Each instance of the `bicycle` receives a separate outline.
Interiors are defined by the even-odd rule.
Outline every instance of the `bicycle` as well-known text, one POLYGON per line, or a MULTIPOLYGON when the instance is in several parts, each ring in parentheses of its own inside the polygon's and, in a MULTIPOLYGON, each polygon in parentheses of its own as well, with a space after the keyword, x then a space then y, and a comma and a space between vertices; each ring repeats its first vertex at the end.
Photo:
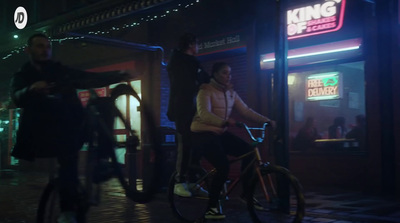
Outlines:
MULTIPOLYGON (((300 184, 296 177, 291 174, 288 169, 261 160, 261 156, 257 146, 264 141, 266 128, 269 125, 266 123, 260 128, 249 127, 242 122, 239 126, 243 126, 246 130, 253 142, 251 145, 253 150, 239 157, 230 160, 230 164, 237 162, 250 155, 255 155, 253 161, 244 169, 240 175, 232 181, 228 181, 229 184, 226 183, 223 191, 221 191, 220 204, 223 205, 225 200, 230 200, 229 196, 238 183, 242 178, 243 174, 248 172, 251 168, 255 168, 255 175, 251 181, 250 186, 250 190, 246 197, 247 209, 253 222, 301 222, 304 216, 305 210, 305 203, 300 184), (255 138, 252 131, 259 131, 261 136, 255 138), (254 205, 254 198, 262 205, 254 205)), ((206 171, 200 167, 191 165, 188 172, 195 173, 196 181, 188 182, 189 190, 195 194, 190 197, 181 197, 174 194, 174 186, 176 182, 176 176, 177 172, 174 172, 170 178, 168 190, 168 200, 175 216, 180 220, 184 222, 200 222, 204 221, 204 215, 206 211, 208 203, 208 198, 203 196, 196 195, 196 190, 200 188, 208 190, 212 178, 216 170, 206 171)))
MULTIPOLYGON (((135 202, 144 203, 149 202, 156 191, 159 177, 157 171, 160 167, 160 144, 157 131, 152 112, 130 85, 123 84, 119 84, 112 91, 110 97, 98 97, 94 89, 89 89, 90 94, 90 98, 86 108, 87 113, 88 139, 88 154, 86 160, 86 167, 83 179, 81 179, 77 189, 79 192, 79 201, 76 205, 77 213, 77 223, 86 223, 86 215, 91 206, 99 205, 101 198, 101 183, 109 180, 115 176, 124 190, 126 196, 135 202), (116 105, 116 100, 133 100, 134 97, 140 104, 140 109, 142 116, 142 125, 146 131, 146 138, 141 143, 138 136, 131 126, 131 121, 128 120, 129 115, 119 110, 116 105), (99 136, 106 137, 112 142, 112 146, 104 147, 110 162, 108 164, 109 171, 100 176, 96 169, 100 161, 98 155, 100 151, 99 136), (124 165, 119 163, 117 159, 116 152, 118 148, 126 148, 126 162, 124 165), (138 179, 146 177, 136 166, 137 161, 152 165, 146 168, 148 178, 141 181, 138 179), (117 131, 124 136, 115 137, 110 126, 118 122, 122 127, 117 131), (143 149, 139 149, 140 145, 143 149)), ((58 179, 56 178, 49 181, 41 196, 37 212, 37 217, 36 219, 38 223, 52 223, 56 222, 60 211, 59 203, 58 184, 58 179)))

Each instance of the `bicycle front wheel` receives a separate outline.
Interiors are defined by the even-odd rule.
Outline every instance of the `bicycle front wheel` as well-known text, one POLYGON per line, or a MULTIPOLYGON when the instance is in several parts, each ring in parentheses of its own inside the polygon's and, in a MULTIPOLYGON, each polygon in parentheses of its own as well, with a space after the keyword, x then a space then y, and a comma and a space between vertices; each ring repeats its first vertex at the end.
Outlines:
POLYGON ((117 147, 111 155, 111 159, 116 166, 118 179, 125 190, 128 197, 135 202, 144 203, 150 201, 153 195, 159 188, 159 175, 161 167, 161 152, 159 134, 155 121, 153 113, 149 105, 143 101, 130 85, 120 84, 113 89, 111 93, 111 98, 114 102, 115 113, 114 128, 114 137, 117 147), (134 129, 135 126, 141 129, 140 131, 134 129))
POLYGON ((253 179, 249 195, 247 198, 247 205, 253 222, 292 222, 296 223, 300 222, 304 216, 304 208, 305 204, 304 197, 301 191, 301 186, 297 179, 285 168, 268 164, 260 168, 261 179, 258 173, 253 179))

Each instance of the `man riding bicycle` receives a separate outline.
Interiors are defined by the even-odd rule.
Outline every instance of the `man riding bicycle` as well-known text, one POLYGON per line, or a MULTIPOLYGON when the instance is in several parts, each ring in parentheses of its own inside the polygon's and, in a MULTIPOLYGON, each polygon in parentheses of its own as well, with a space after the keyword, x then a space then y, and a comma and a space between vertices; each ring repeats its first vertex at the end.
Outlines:
MULTIPOLYGON (((191 125, 191 131, 193 131, 193 143, 200 152, 216 169, 216 174, 211 184, 211 189, 209 189, 209 197, 208 208, 205 215, 205 219, 223 219, 225 216, 218 207, 218 199, 223 186, 227 179, 229 171, 229 162, 226 155, 240 156, 250 151, 250 147, 248 143, 236 136, 226 131, 228 126, 235 126, 236 121, 230 117, 233 108, 243 117, 258 123, 270 122, 274 127, 275 123, 268 118, 259 114, 248 107, 234 90, 230 82, 231 76, 231 67, 226 63, 220 62, 214 64, 212 70, 212 78, 210 83, 202 85, 197 96, 197 111, 195 116, 191 125)), ((246 183, 251 179, 251 174, 247 174, 243 176, 243 193, 242 197, 244 197, 248 186, 246 183)), ((249 156, 244 158, 241 165, 243 170, 252 160, 254 156, 249 156)))
POLYGON ((46 35, 39 33, 31 36, 28 40, 26 51, 30 59, 18 72, 13 75, 11 82, 11 97, 16 106, 23 109, 17 134, 17 140, 12 152, 13 156, 17 158, 32 161, 37 157, 57 157, 59 168, 61 214, 57 222, 75 222, 75 211, 78 194, 76 186, 78 181, 78 152, 84 143, 84 110, 75 89, 82 89, 102 87, 115 83, 132 79, 131 74, 120 72, 92 73, 73 69, 51 60, 52 50, 50 41, 46 35))

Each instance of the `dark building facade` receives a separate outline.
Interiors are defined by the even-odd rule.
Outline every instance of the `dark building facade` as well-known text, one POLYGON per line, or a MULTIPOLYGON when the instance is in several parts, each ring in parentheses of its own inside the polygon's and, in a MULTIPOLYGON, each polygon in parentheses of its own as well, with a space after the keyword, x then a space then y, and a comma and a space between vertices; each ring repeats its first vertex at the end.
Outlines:
MULTIPOLYGON (((377 193, 383 192, 400 194, 399 138, 400 130, 399 106, 399 90, 396 86, 399 80, 397 73, 399 56, 399 22, 398 1, 365 1, 361 0, 321 1, 287 1, 287 8, 281 11, 287 14, 287 24, 278 24, 276 8, 280 2, 256 1, 252 3, 241 1, 182 0, 178 1, 139 1, 132 3, 122 1, 118 4, 103 2, 91 11, 82 9, 68 21, 56 22, 58 17, 53 18, 48 30, 49 34, 60 41, 53 42, 55 58, 66 64, 84 69, 104 70, 136 68, 141 74, 133 85, 139 88, 144 99, 150 101, 157 114, 157 122, 160 126, 175 127, 166 117, 169 86, 165 64, 180 35, 185 32, 195 33, 199 38, 199 59, 208 73, 215 61, 226 61, 232 66, 232 80, 236 90, 248 105, 262 114, 274 118, 274 100, 282 100, 274 91, 277 70, 274 63, 276 51, 276 32, 279 27, 287 29, 288 59, 288 82, 287 147, 289 168, 300 180, 305 187, 343 187, 377 193), (299 144, 299 132, 309 117, 315 119, 313 124, 317 134, 310 145, 299 144), (357 115, 364 115, 363 138, 345 137, 355 127, 357 115), (333 123, 338 117, 345 122, 339 127, 333 123)), ((261 148, 269 160, 274 160, 273 142, 272 138, 261 148)), ((25 59, 23 55, 17 54, 1 62, 17 64, 25 59)), ((239 129, 232 129, 237 134, 245 136, 239 129)))

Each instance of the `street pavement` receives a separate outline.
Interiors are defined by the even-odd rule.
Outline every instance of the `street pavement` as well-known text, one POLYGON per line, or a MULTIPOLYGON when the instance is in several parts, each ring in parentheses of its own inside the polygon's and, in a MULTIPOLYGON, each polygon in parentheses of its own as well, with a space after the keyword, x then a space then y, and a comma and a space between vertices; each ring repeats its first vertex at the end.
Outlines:
MULTIPOLYGON (((396 222, 400 222, 400 202, 393 199, 388 199, 378 196, 374 196, 352 191, 342 191, 324 188, 305 191, 306 205, 306 216, 303 221, 304 223, 323 222, 341 223, 360 222, 387 223, 396 222)), ((132 223, 136 222, 145 223, 170 223, 179 222, 173 215, 168 203, 165 191, 156 194, 153 200, 146 204, 139 204, 129 200, 125 197, 116 181, 111 180, 103 184, 102 200, 100 206, 90 208, 88 223, 132 223)), ((48 180, 48 173, 35 171, 0 170, 0 223, 34 223, 38 201, 42 191, 48 180)), ((227 203, 224 211, 227 216, 226 220, 216 222, 225 222, 244 223, 251 222, 244 204, 240 203, 234 196, 227 203)))

